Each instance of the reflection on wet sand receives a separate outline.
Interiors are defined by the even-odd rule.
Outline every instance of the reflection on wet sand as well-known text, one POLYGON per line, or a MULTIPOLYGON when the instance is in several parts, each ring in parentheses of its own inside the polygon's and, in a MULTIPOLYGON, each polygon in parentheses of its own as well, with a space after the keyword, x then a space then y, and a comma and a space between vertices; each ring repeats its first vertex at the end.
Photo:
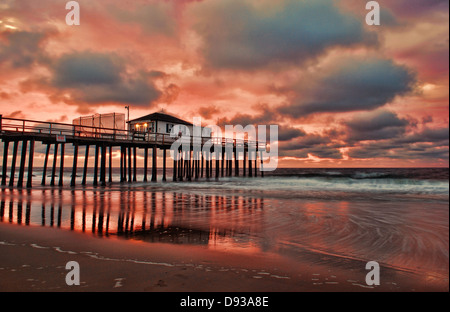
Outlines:
POLYGON ((119 191, 100 189, 81 189, 77 190, 55 189, 29 190, 2 189, 1 198, 0 221, 21 225, 39 225, 92 233, 98 237, 116 235, 123 238, 135 239, 150 242, 162 242, 178 244, 188 244, 215 245, 229 240, 224 238, 237 237, 233 242, 248 244, 251 235, 254 222, 263 218, 264 202, 263 198, 253 198, 241 196, 233 196, 190 194, 174 192, 161 192, 144 189, 140 190, 132 189, 119 191))
POLYGON ((427 276, 448 277, 448 203, 412 201, 389 202, 370 200, 307 200, 292 198, 255 197, 251 192, 242 193, 204 188, 188 189, 169 189, 147 186, 121 188, 81 188, 71 189, 49 188, 26 190, 4 188, 1 192, 0 221, 20 225, 40 225, 87 233, 100 237, 112 236, 148 242, 200 245, 216 250, 252 254, 262 253, 287 256, 295 261, 354 268, 363 268, 368 261, 376 261, 395 269, 427 276))

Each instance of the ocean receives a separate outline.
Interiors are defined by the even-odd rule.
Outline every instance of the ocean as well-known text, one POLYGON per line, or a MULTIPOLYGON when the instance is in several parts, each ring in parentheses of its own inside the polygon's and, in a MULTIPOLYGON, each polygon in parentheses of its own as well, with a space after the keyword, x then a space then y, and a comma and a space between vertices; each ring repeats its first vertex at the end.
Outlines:
MULTIPOLYGON (((115 182, 105 187, 92 187, 92 172, 88 173, 88 186, 60 187, 40 186, 41 172, 35 170, 33 189, 2 188, 1 197, 0 221, 25 226, 44 226, 79 232, 107 239, 112 237, 126 240, 153 243, 194 245, 227 253, 265 253, 332 267, 363 267, 369 261, 377 261, 383 266, 425 277, 448 281, 449 265, 449 168, 345 169, 294 169, 277 169, 263 177, 234 177, 186 182, 144 182, 124 183, 115 182)), ((69 185, 70 172, 65 172, 64 184, 69 185)), ((137 181, 142 181, 142 171, 138 171, 137 181)), ((113 179, 118 180, 118 172, 114 172, 113 179)), ((170 181, 172 176, 169 169, 167 177, 170 181)))

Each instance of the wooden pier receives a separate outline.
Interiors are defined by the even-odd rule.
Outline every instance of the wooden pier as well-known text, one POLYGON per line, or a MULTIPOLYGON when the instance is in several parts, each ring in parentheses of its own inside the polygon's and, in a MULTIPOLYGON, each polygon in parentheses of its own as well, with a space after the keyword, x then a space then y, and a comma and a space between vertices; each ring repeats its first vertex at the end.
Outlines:
MULTIPOLYGON (((41 185, 46 185, 50 151, 54 151, 51 167, 50 186, 64 186, 65 144, 73 144, 73 159, 70 185, 75 186, 78 182, 82 185, 91 184, 88 180, 89 153, 94 153, 94 160, 92 186, 103 186, 115 182, 129 183, 137 182, 137 148, 144 151, 143 182, 149 181, 149 169, 151 169, 151 182, 158 181, 157 167, 158 161, 158 151, 162 151, 162 181, 167 181, 167 152, 171 150, 172 144, 179 138, 174 138, 167 134, 149 133, 144 136, 139 136, 133 131, 84 126, 69 124, 10 118, 5 118, 0 115, 0 137, 3 142, 3 152, 1 186, 32 188, 32 183, 35 147, 35 143, 39 142, 46 146, 41 185), (112 155, 114 151, 120 151, 120 181, 113 181, 113 166, 112 155), (84 160, 81 181, 77 181, 79 148, 84 146, 84 160), (19 142, 21 149, 18 178, 15 182, 17 156, 19 149, 19 142), (9 150, 12 146, 12 159, 8 165, 9 150), (59 168, 58 181, 56 181, 57 176, 58 156, 59 158, 59 168), (151 152, 151 166, 149 167, 150 150, 151 152), (24 184, 26 170, 26 184, 24 184), (25 162, 28 154, 28 163, 25 162)), ((191 138, 188 149, 176 151, 180 156, 178 160, 172 158, 172 181, 194 181, 200 178, 213 179, 233 176, 233 159, 234 161, 234 176, 257 177, 260 170, 260 176, 264 177, 262 154, 266 145, 255 141, 222 138, 191 138), (239 167, 242 162, 242 173, 239 167)))

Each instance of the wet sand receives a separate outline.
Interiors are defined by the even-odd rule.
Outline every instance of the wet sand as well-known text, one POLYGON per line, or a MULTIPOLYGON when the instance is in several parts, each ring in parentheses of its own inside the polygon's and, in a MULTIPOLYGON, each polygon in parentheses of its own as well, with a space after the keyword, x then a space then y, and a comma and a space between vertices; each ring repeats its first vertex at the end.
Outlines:
POLYGON ((341 267, 329 267, 312 263, 303 263, 275 254, 263 252, 248 254, 231 253, 209 249, 203 246, 179 245, 160 243, 150 243, 134 240, 126 240, 115 237, 101 238, 72 231, 53 228, 0 223, 0 291, 19 291, 60 292, 83 291, 188 292, 302 292, 417 291, 448 291, 448 282, 381 267, 381 286, 367 286, 365 282, 366 270, 358 270, 341 267), (66 275, 69 271, 64 268, 68 261, 77 261, 80 265, 81 286, 68 286, 65 282, 66 275))

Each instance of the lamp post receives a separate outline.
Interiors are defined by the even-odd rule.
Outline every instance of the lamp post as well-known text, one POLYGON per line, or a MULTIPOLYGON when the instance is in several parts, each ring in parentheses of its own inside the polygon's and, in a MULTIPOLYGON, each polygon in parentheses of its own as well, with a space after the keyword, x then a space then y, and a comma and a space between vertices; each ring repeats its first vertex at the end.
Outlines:
POLYGON ((127 109, 127 118, 128 130, 130 130, 129 121, 129 106, 125 106, 125 109, 127 109))

